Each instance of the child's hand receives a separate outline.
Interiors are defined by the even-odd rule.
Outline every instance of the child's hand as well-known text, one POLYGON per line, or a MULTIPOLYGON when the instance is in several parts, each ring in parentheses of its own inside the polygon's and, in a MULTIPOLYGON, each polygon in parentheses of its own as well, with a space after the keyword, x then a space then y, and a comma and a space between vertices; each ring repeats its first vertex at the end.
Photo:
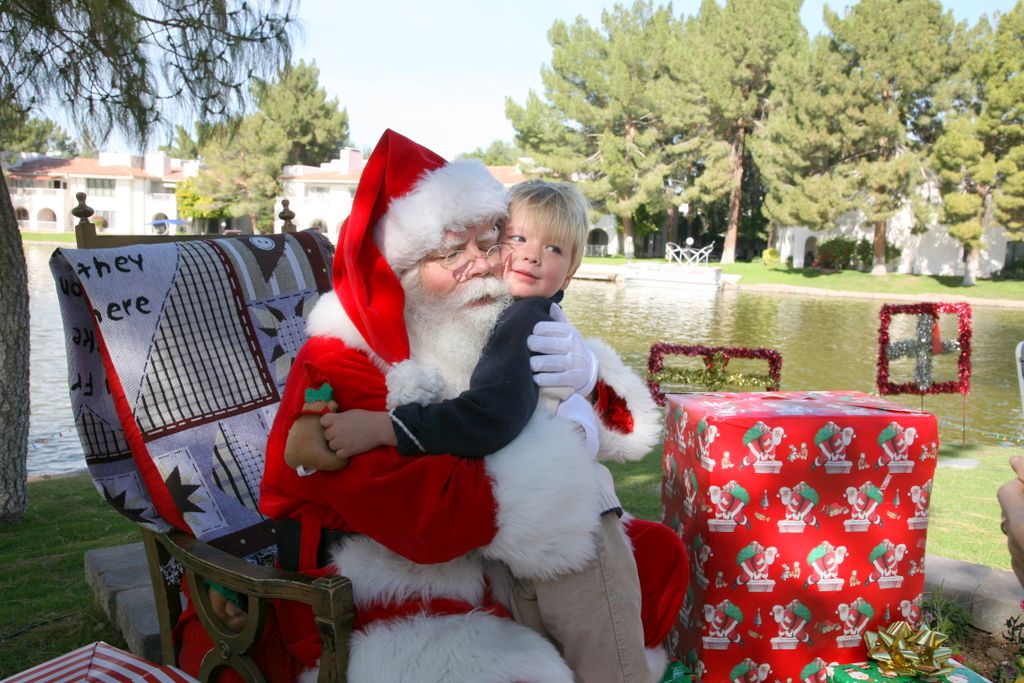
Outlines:
POLYGON ((346 459, 339 459, 328 446, 320 420, 320 416, 315 414, 306 414, 298 417, 289 430, 286 442, 284 456, 286 463, 295 470, 301 466, 309 470, 338 470, 348 463, 346 459))
POLYGON ((247 612, 212 587, 208 587, 208 594, 212 610, 214 614, 228 630, 234 633, 238 633, 243 630, 248 620, 248 616, 247 612))
POLYGON ((371 411, 355 409, 338 413, 327 413, 320 417, 320 423, 324 430, 324 436, 328 446, 334 453, 338 459, 346 459, 382 445, 398 445, 390 417, 386 412, 371 411))

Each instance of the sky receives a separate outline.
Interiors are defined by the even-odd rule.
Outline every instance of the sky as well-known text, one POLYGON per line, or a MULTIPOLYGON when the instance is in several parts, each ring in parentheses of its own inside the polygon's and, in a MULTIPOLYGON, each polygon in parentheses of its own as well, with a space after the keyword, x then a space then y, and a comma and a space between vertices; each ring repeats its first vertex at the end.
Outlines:
MULTIPOLYGON (((299 11, 301 31, 293 42, 293 55, 319 66, 321 86, 348 111, 352 146, 371 149, 385 128, 392 128, 448 158, 500 140, 511 142, 515 133, 504 113, 506 96, 522 105, 531 89, 542 95, 541 66, 550 61, 551 49, 545 35, 556 19, 570 22, 581 15, 592 25, 599 25, 602 9, 614 6, 613 0, 523 0, 501 3, 472 0, 433 0, 426 2, 391 0, 347 2, 336 0, 301 0, 299 11)), ((974 23, 982 15, 1012 10, 1015 0, 943 0, 956 19, 974 23)), ((822 16, 825 0, 804 0, 801 20, 811 36, 825 31, 822 16)), ((677 15, 697 13, 700 0, 678 0, 672 4, 677 15)), ((853 2, 833 0, 827 4, 841 14, 853 2)))

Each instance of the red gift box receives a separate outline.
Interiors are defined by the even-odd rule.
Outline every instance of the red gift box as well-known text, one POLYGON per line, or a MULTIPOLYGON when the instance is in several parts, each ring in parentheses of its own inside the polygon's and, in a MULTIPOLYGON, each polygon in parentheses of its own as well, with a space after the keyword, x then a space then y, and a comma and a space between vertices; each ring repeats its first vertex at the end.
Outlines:
POLYGON ((935 416, 859 392, 765 392, 670 395, 668 403, 662 493, 665 523, 677 531, 691 552, 691 582, 671 640, 674 656, 689 663, 701 681, 717 681, 784 680, 802 681, 801 673, 814 663, 846 663, 864 660, 863 633, 898 619, 919 623, 929 499, 939 443, 935 416))

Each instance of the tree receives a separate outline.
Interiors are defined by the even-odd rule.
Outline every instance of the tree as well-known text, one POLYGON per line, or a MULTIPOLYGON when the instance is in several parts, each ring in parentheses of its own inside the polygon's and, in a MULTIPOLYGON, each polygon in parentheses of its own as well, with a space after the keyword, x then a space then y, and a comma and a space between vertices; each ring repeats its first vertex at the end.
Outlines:
POLYGON ((257 111, 214 131, 207 131, 199 151, 207 167, 196 179, 195 189, 203 199, 195 206, 202 212, 248 217, 254 229, 270 232, 273 228, 273 209, 275 197, 281 192, 278 180, 283 164, 315 165, 334 157, 341 147, 348 144, 347 113, 338 107, 337 100, 327 100, 325 91, 318 86, 319 73, 315 66, 302 63, 282 69, 274 82, 257 82, 253 87, 253 95, 259 107, 257 111))
POLYGON ((202 156, 207 167, 195 177, 195 190, 202 199, 194 206, 198 211, 208 214, 223 214, 248 217, 254 230, 272 232, 274 199, 280 192, 278 177, 289 153, 289 141, 280 127, 270 122, 261 111, 244 117, 236 127, 226 128, 212 137, 202 149, 202 156))
POLYGON ((1019 76, 1024 66, 1024 5, 1019 4, 1000 19, 995 36, 991 36, 987 22, 982 22, 974 37, 980 46, 964 64, 964 68, 955 80, 968 85, 967 93, 954 101, 956 110, 935 146, 930 162, 938 176, 942 203, 941 217, 948 233, 963 244, 965 267, 963 285, 974 285, 986 229, 993 219, 1005 228, 1008 239, 1024 239, 1024 112, 1020 108, 1024 92, 1019 76))
MULTIPOLYGON (((0 0, 0 101, 25 114, 49 106, 64 106, 76 125, 104 141, 115 126, 131 141, 145 142, 159 126, 166 125, 168 106, 193 112, 203 120, 229 117, 244 107, 247 81, 254 75, 272 73, 288 60, 290 31, 294 22, 289 3, 276 0, 197 0, 187 3, 115 3, 72 0, 0 0)), ((0 317, 8 323, 0 344, 0 380, 5 388, 0 399, 0 521, 22 520, 26 506, 26 467, 28 412, 28 332, 27 285, 23 252, 6 180, 0 170, 0 317)))
POLYGON ((33 117, 8 105, 0 104, 0 151, 9 153, 30 152, 68 156, 76 156, 78 152, 75 143, 66 131, 50 119, 33 117))
POLYGON ((728 221, 721 259, 723 263, 733 263, 743 209, 744 177, 752 172, 749 167, 753 159, 747 152, 747 137, 767 115, 766 106, 773 88, 775 64, 779 56, 801 48, 808 39, 799 19, 800 0, 728 0, 722 8, 715 0, 704 0, 694 26, 693 38, 687 42, 693 77, 701 97, 700 106, 703 116, 697 133, 705 139, 704 146, 714 153, 714 162, 705 165, 709 176, 702 184, 709 189, 726 189, 729 195, 728 221))
POLYGON ((553 49, 550 67, 542 67, 546 103, 531 91, 524 106, 506 100, 506 114, 516 131, 516 145, 534 159, 541 174, 575 181, 596 206, 621 218, 627 256, 632 256, 634 213, 644 204, 651 213, 661 211, 668 168, 662 158, 664 133, 659 128, 658 98, 654 95, 666 74, 661 58, 674 21, 668 9, 652 7, 650 2, 637 1, 629 9, 618 5, 602 14, 600 28, 591 27, 581 16, 570 25, 558 20, 547 33, 553 49))
POLYGON ((269 122, 277 126, 284 138, 291 142, 284 163, 291 164, 318 165, 337 156, 340 149, 350 144, 347 109, 340 108, 337 98, 328 100, 325 90, 319 86, 319 71, 315 64, 307 64, 302 60, 296 65, 288 65, 279 73, 274 83, 256 82, 253 90, 259 110, 269 122))
POLYGON ((495 140, 485 149, 478 147, 471 152, 459 155, 462 158, 473 158, 480 159, 485 165, 494 166, 511 166, 516 165, 521 155, 520 150, 513 144, 499 140, 495 140))
POLYGON ((939 0, 860 0, 843 18, 826 8, 824 20, 832 35, 818 38, 808 53, 788 66, 793 82, 781 85, 786 97, 777 98, 762 133, 766 144, 758 157, 771 167, 763 170, 770 187, 766 208, 770 218, 782 225, 805 225, 815 230, 833 226, 842 213, 857 211, 874 227, 873 252, 874 274, 885 274, 887 220, 911 203, 926 179, 924 163, 942 128, 941 99, 947 83, 965 57, 964 27, 955 26, 951 13, 944 13, 939 0))

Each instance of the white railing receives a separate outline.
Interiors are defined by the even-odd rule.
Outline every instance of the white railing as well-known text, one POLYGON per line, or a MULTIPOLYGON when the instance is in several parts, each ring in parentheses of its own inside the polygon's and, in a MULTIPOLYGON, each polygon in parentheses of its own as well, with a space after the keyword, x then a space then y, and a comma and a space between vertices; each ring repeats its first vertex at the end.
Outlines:
POLYGON ((34 188, 14 187, 10 188, 12 197, 15 196, 57 196, 58 192, 63 192, 65 191, 53 188, 34 188))
POLYGON ((586 256, 598 256, 603 257, 607 255, 607 245, 591 244, 585 245, 584 254, 586 256))

